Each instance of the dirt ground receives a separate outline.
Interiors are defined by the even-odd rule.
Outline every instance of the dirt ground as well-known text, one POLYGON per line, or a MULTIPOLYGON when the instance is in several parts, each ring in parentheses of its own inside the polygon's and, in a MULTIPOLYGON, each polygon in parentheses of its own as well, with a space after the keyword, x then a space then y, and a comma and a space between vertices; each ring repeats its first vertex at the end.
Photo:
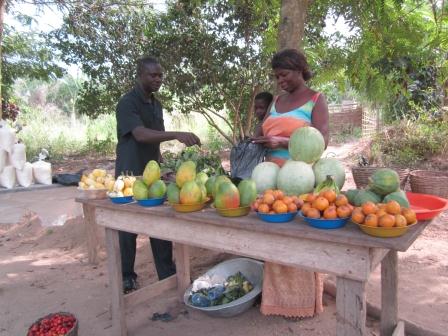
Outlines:
MULTIPOLYGON (((11 193, 0 193, 0 336, 14 336, 25 335, 28 326, 35 320, 50 312, 67 311, 76 314, 80 323, 79 336, 93 335, 97 336, 110 335, 111 320, 108 311, 110 302, 105 251, 101 250, 99 266, 88 265, 84 228, 80 207, 72 201, 76 194, 76 188, 70 187, 11 193)), ((260 314, 258 305, 240 316, 229 319, 212 318, 189 309, 177 302, 176 293, 172 291, 128 312, 129 335, 215 335, 219 336, 240 335, 304 335, 334 335, 336 323, 334 297, 325 296, 325 312, 317 317, 296 322, 287 321, 280 317, 266 317, 260 314), (169 312, 176 318, 170 322, 152 321, 153 313, 169 312)), ((432 223, 406 253, 399 253, 399 301, 400 317, 412 321, 426 329, 445 335, 448 327, 448 213, 445 213, 432 223)), ((142 285, 155 281, 155 272, 147 238, 139 236, 136 268, 142 285)), ((192 252, 192 276, 196 277, 215 264, 232 256, 195 248, 192 252)), ((373 273, 367 287, 367 302, 380 307, 380 268, 373 273)), ((64 172, 100 166, 112 169, 114 162, 97 160, 93 164, 86 161, 64 166, 54 166, 55 171, 64 172)), ((348 158, 357 144, 349 144, 328 149, 341 158, 348 158)), ((368 335, 379 335, 377 320, 368 318, 368 335)), ((353 185, 352 177, 348 175, 346 188, 353 185)))

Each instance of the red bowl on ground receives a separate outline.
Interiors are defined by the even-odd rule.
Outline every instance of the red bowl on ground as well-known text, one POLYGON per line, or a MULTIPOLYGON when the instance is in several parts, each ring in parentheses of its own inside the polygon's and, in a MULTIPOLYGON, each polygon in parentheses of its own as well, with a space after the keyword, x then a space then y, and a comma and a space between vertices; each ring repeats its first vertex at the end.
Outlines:
POLYGON ((448 200, 437 196, 426 194, 407 192, 406 195, 409 201, 411 209, 415 211, 418 220, 426 220, 431 219, 435 217, 440 213, 448 209, 448 200))

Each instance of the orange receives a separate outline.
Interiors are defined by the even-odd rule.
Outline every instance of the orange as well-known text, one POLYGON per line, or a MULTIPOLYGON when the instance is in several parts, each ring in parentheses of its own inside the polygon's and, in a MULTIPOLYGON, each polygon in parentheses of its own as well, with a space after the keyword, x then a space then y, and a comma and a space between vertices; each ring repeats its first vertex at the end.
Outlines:
POLYGON ((284 196, 282 200, 285 204, 289 205, 289 204, 294 202, 292 197, 288 196, 284 196))
POLYGON ((258 211, 261 213, 269 213, 270 210, 269 205, 268 205, 264 203, 260 203, 258 207, 258 211))
POLYGON ((386 215, 381 216, 378 221, 378 225, 382 227, 394 227, 395 223, 395 217, 389 214, 384 214, 386 215))
POLYGON ((323 211, 329 207, 329 202, 325 197, 319 196, 312 202, 312 207, 318 209, 319 211, 323 211))
POLYGON ((395 214, 395 226, 398 227, 405 227, 407 226, 407 222, 406 218, 402 215, 401 214, 397 214, 396 216, 395 214))
POLYGON ((337 196, 334 190, 330 189, 327 189, 323 191, 318 195, 327 199, 329 203, 334 202, 336 200, 336 196, 337 196))
POLYGON ((304 201, 302 199, 298 198, 297 198, 294 203, 295 203, 298 209, 301 209, 304 203, 304 201))
POLYGON ((329 207, 324 211, 323 216, 326 219, 336 219, 338 216, 337 212, 335 207, 329 207))
POLYGON ((366 216, 364 223, 364 225, 368 226, 377 227, 378 225, 378 217, 374 214, 370 214, 366 216))
POLYGON ((400 214, 401 210, 400 204, 396 201, 395 200, 391 200, 386 203, 386 210, 388 213, 393 215, 400 214))
POLYGON ((309 211, 311 208, 311 203, 306 202, 306 204, 305 202, 301 208, 302 213, 306 216, 307 216, 308 209, 309 211))
POLYGON ((345 195, 341 194, 337 196, 335 200, 335 205, 338 206, 347 205, 349 203, 347 197, 345 195))
POLYGON ((363 212, 358 208, 352 212, 351 220, 356 223, 361 224, 364 222, 365 216, 363 212))
POLYGON ((385 211, 386 205, 387 204, 381 203, 377 203, 377 207, 380 209, 384 209, 385 211))
POLYGON ((265 203, 269 205, 271 205, 275 202, 275 198, 273 194, 269 193, 265 193, 263 197, 263 203, 265 203))
POLYGON ((306 201, 312 203, 317 197, 318 196, 312 193, 308 193, 310 194, 307 194, 306 201))
POLYGON ((373 202, 369 201, 362 204, 362 210, 365 215, 373 214, 377 211, 377 207, 373 202))
POLYGON ((320 214, 319 210, 318 210, 314 208, 310 208, 307 212, 307 217, 314 218, 320 218, 320 214))
POLYGON ((284 195, 283 191, 279 190, 275 190, 274 189, 273 194, 276 200, 281 200, 284 196, 284 195))
POLYGON ((296 212, 298 209, 296 204, 295 203, 291 203, 287 205, 288 207, 288 212, 296 212))
POLYGON ((341 205, 336 208, 336 210, 338 217, 343 218, 349 217, 351 215, 351 211, 349 207, 346 205, 341 205))
POLYGON ((277 213, 287 213, 288 211, 288 206, 281 200, 276 200, 273 205, 272 207, 276 214, 277 213))
POLYGON ((386 210, 383 208, 384 209, 379 209, 376 213, 376 214, 378 218, 386 214, 388 214, 386 210))
POLYGON ((415 212, 411 209, 407 208, 402 208, 401 212, 402 214, 406 219, 408 225, 416 222, 417 220, 415 212))
POLYGON ((273 194, 274 190, 270 189, 268 189, 264 191, 264 194, 273 194))

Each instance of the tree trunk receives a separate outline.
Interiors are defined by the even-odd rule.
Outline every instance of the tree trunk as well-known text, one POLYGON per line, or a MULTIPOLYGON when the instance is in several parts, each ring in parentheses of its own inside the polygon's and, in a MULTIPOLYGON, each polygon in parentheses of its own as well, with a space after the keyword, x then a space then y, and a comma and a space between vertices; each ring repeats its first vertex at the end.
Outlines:
POLYGON ((2 106, 2 98, 3 98, 1 89, 2 79, 2 74, 1 76, 2 70, 2 52, 3 36, 3 32, 4 14, 5 10, 6 0, 0 0, 0 120, 2 120, 2 113, 3 115, 2 106))
POLYGON ((281 5, 280 20, 278 34, 278 51, 287 48, 292 48, 299 49, 301 45, 303 36, 307 10, 308 6, 312 0, 282 0, 281 5))

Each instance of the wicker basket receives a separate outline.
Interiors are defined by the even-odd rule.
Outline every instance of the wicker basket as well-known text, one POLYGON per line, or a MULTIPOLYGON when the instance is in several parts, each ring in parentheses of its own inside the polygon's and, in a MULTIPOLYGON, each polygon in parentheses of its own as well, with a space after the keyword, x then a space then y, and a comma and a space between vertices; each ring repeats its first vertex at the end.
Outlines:
MULTIPOLYGON (((367 187, 368 183, 368 179, 376 170, 385 167, 374 167, 368 166, 366 167, 352 167, 352 174, 357 188, 359 189, 367 187)), ((399 176, 400 180, 400 188, 404 190, 409 174, 409 169, 394 168, 390 168, 397 172, 399 176)))
POLYGON ((418 193, 429 194, 435 195, 444 198, 448 198, 448 172, 434 171, 419 170, 415 170, 410 172, 410 183, 412 192, 418 193))
POLYGON ((33 326, 34 325, 40 322, 44 319, 48 319, 52 317, 53 315, 57 314, 62 315, 71 316, 75 318, 75 322, 71 330, 70 330, 63 336, 78 336, 78 324, 79 326, 78 319, 73 314, 66 312, 60 312, 56 313, 52 313, 40 318, 34 322, 32 324, 28 330, 27 335, 29 334, 31 329, 33 326))

